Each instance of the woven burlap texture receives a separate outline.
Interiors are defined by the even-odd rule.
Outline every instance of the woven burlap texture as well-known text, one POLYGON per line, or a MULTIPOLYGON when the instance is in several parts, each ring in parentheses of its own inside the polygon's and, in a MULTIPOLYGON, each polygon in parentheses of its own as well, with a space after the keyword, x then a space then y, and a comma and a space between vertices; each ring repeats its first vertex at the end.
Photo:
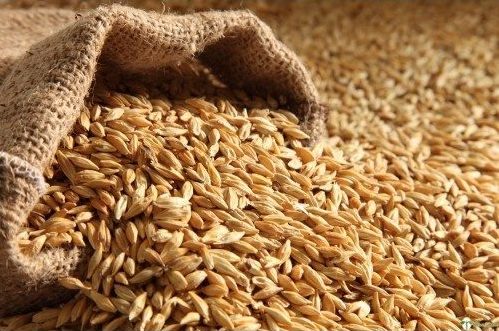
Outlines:
POLYGON ((21 254, 15 239, 18 231, 46 187, 42 171, 53 156, 61 138, 67 134, 76 120, 94 79, 97 69, 104 66, 133 74, 160 71, 173 62, 184 59, 196 59, 212 70, 228 86, 242 89, 255 94, 285 96, 290 106, 302 120, 305 128, 316 139, 324 126, 324 111, 319 104, 316 90, 307 72, 295 54, 276 39, 269 27, 252 14, 244 11, 199 13, 185 16, 169 14, 148 13, 127 7, 114 5, 78 15, 70 11, 50 9, 0 11, 0 316, 27 311, 60 302, 73 294, 57 285, 56 278, 75 273, 83 254, 76 249, 51 249, 31 259, 21 254))

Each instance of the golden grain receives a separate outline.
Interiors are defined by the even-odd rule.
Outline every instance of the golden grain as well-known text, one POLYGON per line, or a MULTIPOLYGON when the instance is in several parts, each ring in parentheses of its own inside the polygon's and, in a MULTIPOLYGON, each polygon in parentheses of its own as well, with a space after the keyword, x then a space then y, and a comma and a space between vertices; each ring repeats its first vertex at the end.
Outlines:
POLYGON ((113 313, 117 310, 109 298, 98 292, 94 290, 84 290, 83 293, 88 296, 88 297, 94 301, 98 308, 105 312, 108 312, 113 313))
POLYGON ((93 249, 84 280, 69 277, 58 280, 62 286, 80 291, 79 297, 61 307, 11 321, 18 328, 32 323, 57 327, 74 322, 114 331, 127 323, 141 330, 204 326, 242 330, 271 329, 322 330, 341 327, 352 330, 375 329, 452 329, 463 315, 491 321, 498 313, 499 280, 496 268, 499 254, 495 246, 497 225, 486 220, 495 212, 492 195, 477 193, 475 174, 460 180, 446 167, 432 172, 408 161, 409 152, 398 146, 379 145, 377 155, 355 160, 358 146, 320 144, 308 149, 300 140, 309 138, 299 127, 297 118, 289 112, 251 108, 239 110, 228 101, 194 98, 172 102, 163 97, 154 99, 111 92, 98 97, 99 107, 89 106, 90 115, 83 113, 75 132, 61 145, 49 172, 57 178, 29 217, 30 227, 19 232, 19 242, 25 254, 38 254, 44 246, 87 245, 93 249), (471 203, 474 211, 464 211, 471 203), (466 216, 470 222, 463 226, 466 216))
POLYGON ((131 305, 128 314, 129 321, 134 319, 141 314, 145 307, 147 296, 147 292, 144 292, 136 297, 133 301, 131 305))

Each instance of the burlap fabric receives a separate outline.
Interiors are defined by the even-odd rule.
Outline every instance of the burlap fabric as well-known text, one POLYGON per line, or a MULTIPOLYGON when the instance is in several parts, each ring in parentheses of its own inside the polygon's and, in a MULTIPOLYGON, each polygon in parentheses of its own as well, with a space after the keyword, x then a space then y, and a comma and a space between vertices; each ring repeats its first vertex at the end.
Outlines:
POLYGON ((209 12, 183 16, 148 13, 127 7, 112 5, 80 15, 65 10, 14 10, 0 12, 0 317, 58 303, 73 294, 56 285, 56 278, 76 272, 83 255, 77 250, 51 249, 31 259, 20 253, 15 237, 20 227, 46 187, 41 171, 53 155, 61 138, 68 133, 77 117, 98 70, 103 66, 131 73, 149 73, 162 70, 173 62, 183 59, 198 59, 222 79, 228 86, 240 88, 255 94, 286 96, 290 106, 302 120, 306 129, 315 139, 320 135, 324 126, 324 112, 318 102, 317 93, 305 69, 294 53, 276 40, 270 28, 249 12, 209 12))

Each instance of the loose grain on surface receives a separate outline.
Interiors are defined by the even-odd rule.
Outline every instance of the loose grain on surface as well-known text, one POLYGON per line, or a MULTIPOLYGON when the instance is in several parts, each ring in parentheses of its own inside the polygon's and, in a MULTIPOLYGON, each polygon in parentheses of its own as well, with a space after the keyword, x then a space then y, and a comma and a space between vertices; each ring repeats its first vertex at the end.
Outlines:
MULTIPOLYGON (((493 237, 479 228, 473 229, 473 235, 487 241, 476 244, 465 240, 472 232, 445 231, 442 215, 452 215, 467 205, 455 204, 451 211, 436 196, 446 189, 425 183, 424 177, 406 183, 388 170, 375 172, 359 171, 359 165, 343 158, 340 149, 323 142, 308 150, 299 140, 307 138, 291 113, 257 107, 237 109, 227 98, 174 100, 150 97, 145 93, 134 95, 104 92, 83 110, 75 129, 62 143, 52 165, 45 173, 52 185, 29 218, 30 227, 19 234, 23 251, 33 255, 44 248, 76 244, 88 246, 93 250, 84 279, 66 278, 59 280, 63 286, 81 291, 78 297, 59 308, 32 316, 33 323, 60 326, 67 323, 96 326, 109 330, 127 325, 141 330, 174 329, 183 327, 222 327, 228 329, 347 329, 398 328, 459 329, 459 319, 465 315, 480 320, 493 320, 497 312, 497 254, 493 237), (96 123, 103 128, 104 135, 90 129, 96 123)), ((398 161, 395 173, 400 176, 408 167, 398 161)), ((29 323, 29 318, 8 320, 11 325, 29 323)))

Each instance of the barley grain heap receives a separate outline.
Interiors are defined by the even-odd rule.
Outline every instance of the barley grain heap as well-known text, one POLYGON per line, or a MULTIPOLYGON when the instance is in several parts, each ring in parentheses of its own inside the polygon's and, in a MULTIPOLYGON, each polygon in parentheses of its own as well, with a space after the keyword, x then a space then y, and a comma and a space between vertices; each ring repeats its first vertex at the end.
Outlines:
POLYGON ((324 330, 334 328, 352 330, 386 329, 459 330, 460 316, 470 316, 478 320, 497 320, 499 287, 496 219, 498 215, 488 197, 474 191, 465 180, 455 180, 440 188, 433 187, 423 179, 439 180, 438 174, 422 173, 421 182, 409 182, 403 177, 409 169, 400 162, 388 170, 386 161, 378 157, 367 164, 364 172, 358 171, 339 149, 323 143, 308 149, 300 142, 308 136, 299 129, 297 118, 288 111, 273 111, 263 108, 237 109, 226 99, 191 98, 173 102, 165 98, 150 98, 147 93, 135 94, 108 93, 98 97, 84 110, 72 133, 63 140, 52 165, 45 173, 51 186, 29 217, 29 226, 19 234, 19 242, 25 254, 36 254, 45 247, 72 245, 88 248, 93 252, 84 277, 60 279, 62 285, 80 292, 75 298, 62 306, 5 320, 9 329, 50 329, 67 325, 94 326, 108 331, 126 327, 142 330, 219 328, 245 330, 267 329, 324 330), (479 212, 460 214, 471 202, 479 212), (463 217, 471 220, 466 230, 458 227, 463 217), (481 212, 490 215, 490 220, 480 218, 481 212))
MULTIPOLYGON (((19 243, 26 254, 35 255, 44 247, 58 247, 66 245, 89 246, 93 252, 85 277, 60 279, 62 286, 80 290, 80 294, 64 306, 12 319, 9 327, 31 321, 23 329, 59 327, 71 322, 81 325, 103 326, 103 330, 113 330, 130 321, 140 330, 178 329, 183 326, 206 326, 245 330, 272 329, 279 327, 309 328, 331 328, 341 319, 335 310, 347 307, 334 293, 356 277, 347 273, 353 272, 370 283, 374 269, 364 264, 370 260, 371 248, 360 246, 358 234, 350 226, 363 221, 357 212, 338 211, 340 204, 349 199, 333 179, 354 180, 362 190, 363 196, 373 198, 365 213, 374 213, 375 201, 388 201, 388 194, 376 194, 377 188, 372 180, 351 172, 344 162, 336 160, 333 151, 320 144, 311 150, 304 148, 300 141, 309 137, 299 129, 298 120, 291 112, 262 109, 236 110, 226 99, 209 102, 199 98, 173 103, 166 99, 148 99, 144 96, 109 94, 101 100, 107 106, 95 105, 83 110, 74 131, 62 141, 53 164, 45 173, 52 185, 29 217, 29 227, 19 234, 19 243), (342 246, 348 247, 348 254, 344 254, 342 246), (342 262, 350 269, 341 270, 342 262)), ((359 301, 343 314, 353 322, 369 313, 369 305, 359 301)))

